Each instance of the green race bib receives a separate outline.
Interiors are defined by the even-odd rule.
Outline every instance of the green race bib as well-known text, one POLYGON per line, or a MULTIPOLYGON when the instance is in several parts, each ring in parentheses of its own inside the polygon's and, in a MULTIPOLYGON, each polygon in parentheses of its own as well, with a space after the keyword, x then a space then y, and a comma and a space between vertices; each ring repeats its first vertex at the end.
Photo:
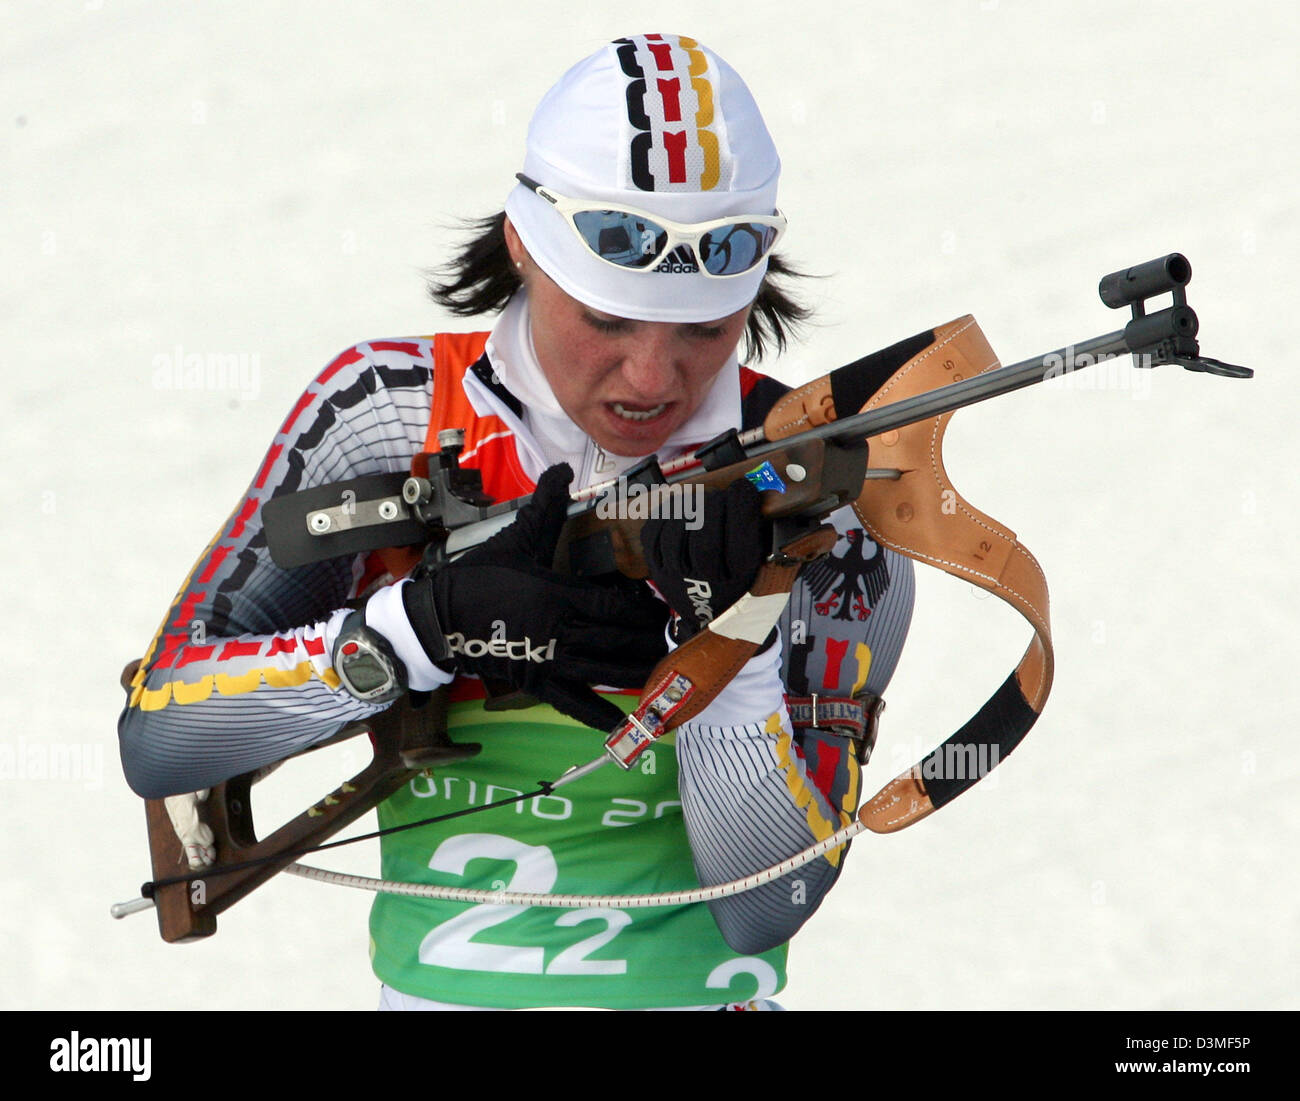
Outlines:
MULTIPOLYGON (((610 906, 563 909, 458 903, 380 894, 370 920, 373 968, 379 978, 397 991, 443 1002, 503 1008, 583 1006, 625 1009, 725 1003, 772 996, 785 984, 786 945, 756 956, 740 956, 725 944, 706 905, 626 909, 610 906)), ((678 799, 675 749, 671 735, 650 748, 630 773, 612 764, 550 795, 386 837, 382 841, 383 876, 399 881, 517 892, 615 895, 672 891, 698 887, 678 799)), ((384 828, 524 793, 603 752, 601 736, 546 707, 490 713, 477 701, 452 705, 449 729, 457 742, 482 742, 481 755, 416 777, 378 809, 384 828)), ((634 702, 630 696, 608 696, 623 707, 634 702)))

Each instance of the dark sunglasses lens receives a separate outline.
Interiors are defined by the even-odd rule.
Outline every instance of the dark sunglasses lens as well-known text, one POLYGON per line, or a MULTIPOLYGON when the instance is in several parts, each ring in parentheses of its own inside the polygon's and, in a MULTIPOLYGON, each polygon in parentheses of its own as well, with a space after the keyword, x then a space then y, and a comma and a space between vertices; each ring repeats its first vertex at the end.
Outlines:
POLYGON ((588 247, 598 256, 617 265, 634 269, 651 267, 658 259, 666 241, 666 232, 659 225, 640 216, 617 210, 583 211, 573 215, 573 219, 588 247))
POLYGON ((699 246, 699 251, 704 267, 710 274, 722 276, 740 274, 756 266, 766 255, 775 241, 777 233, 775 228, 757 223, 742 222, 712 230, 702 236, 699 246))

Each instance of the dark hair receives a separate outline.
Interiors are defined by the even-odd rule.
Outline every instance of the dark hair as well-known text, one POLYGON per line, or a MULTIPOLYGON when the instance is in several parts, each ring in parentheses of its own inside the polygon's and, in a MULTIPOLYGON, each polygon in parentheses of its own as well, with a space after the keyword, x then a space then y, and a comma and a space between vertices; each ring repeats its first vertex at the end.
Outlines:
MULTIPOLYGON (((523 283, 509 256, 504 229, 505 211, 495 215, 468 221, 465 225, 468 237, 452 261, 430 275, 428 293, 440 305, 458 316, 473 316, 502 310, 523 283)), ((759 361, 772 344, 779 355, 795 333, 812 315, 812 309, 791 296, 776 280, 807 277, 774 252, 768 259, 768 270, 754 301, 745 332, 744 360, 759 361)))

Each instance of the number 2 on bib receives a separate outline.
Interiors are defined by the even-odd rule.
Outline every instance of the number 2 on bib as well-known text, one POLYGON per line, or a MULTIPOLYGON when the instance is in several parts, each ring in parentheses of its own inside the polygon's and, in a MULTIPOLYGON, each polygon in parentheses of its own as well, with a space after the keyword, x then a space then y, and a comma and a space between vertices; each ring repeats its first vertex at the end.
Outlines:
MULTIPOLYGON (((589 908, 560 911, 554 925, 559 929, 599 920, 606 924, 595 933, 564 948, 546 967, 544 947, 474 942, 474 936, 525 911, 520 906, 479 904, 431 929, 421 942, 418 959, 424 964, 452 969, 527 974, 611 975, 627 973, 627 959, 595 960, 587 958, 612 940, 633 920, 626 912, 608 908, 589 908)), ((439 845, 429 862, 431 870, 461 876, 472 859, 488 859, 513 862, 516 868, 503 889, 511 892, 548 894, 558 878, 558 868, 553 854, 547 846, 527 844, 503 835, 474 833, 450 838, 439 845)))

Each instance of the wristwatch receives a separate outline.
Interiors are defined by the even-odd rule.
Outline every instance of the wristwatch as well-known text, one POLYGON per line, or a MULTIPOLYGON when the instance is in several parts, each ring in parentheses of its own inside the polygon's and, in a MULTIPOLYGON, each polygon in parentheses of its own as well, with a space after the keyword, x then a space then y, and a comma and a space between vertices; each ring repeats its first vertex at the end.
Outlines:
POLYGON ((396 699, 408 689, 407 669, 383 636, 366 626, 363 611, 354 611, 344 621, 333 650, 333 666, 343 687, 358 700, 370 703, 386 703, 396 699))

